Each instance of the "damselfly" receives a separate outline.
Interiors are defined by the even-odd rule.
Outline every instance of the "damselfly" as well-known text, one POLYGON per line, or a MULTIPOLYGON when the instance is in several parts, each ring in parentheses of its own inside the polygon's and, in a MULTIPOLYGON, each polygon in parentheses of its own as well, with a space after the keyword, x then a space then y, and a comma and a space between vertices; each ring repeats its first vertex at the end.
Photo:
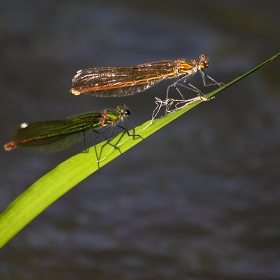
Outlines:
POLYGON ((90 68, 78 71, 72 80, 72 87, 70 92, 76 95, 87 93, 99 97, 118 97, 132 95, 146 90, 160 82, 166 79, 179 78, 175 82, 168 87, 166 97, 168 100, 168 94, 171 87, 175 87, 175 88, 184 100, 184 98, 178 87, 178 85, 196 92, 199 96, 203 96, 203 94, 198 88, 187 82, 198 71, 201 73, 204 86, 216 85, 220 86, 223 85, 204 73, 203 70, 209 67, 209 61, 206 55, 202 54, 198 60, 190 60, 186 59, 170 60, 157 61, 138 65, 131 67, 106 67, 90 68))
MULTIPOLYGON (((18 147, 22 147, 30 151, 46 153, 55 152, 65 149, 73 145, 85 137, 88 132, 105 127, 107 128, 116 126, 121 121, 123 121, 130 116, 130 110, 124 105, 119 105, 115 110, 107 109, 97 112, 91 112, 73 116, 63 119, 29 123, 22 123, 13 135, 12 140, 4 145, 4 150, 9 151, 18 147)), ((110 138, 109 136, 108 143, 110 138)), ((128 134, 127 128, 126 130, 128 134)))

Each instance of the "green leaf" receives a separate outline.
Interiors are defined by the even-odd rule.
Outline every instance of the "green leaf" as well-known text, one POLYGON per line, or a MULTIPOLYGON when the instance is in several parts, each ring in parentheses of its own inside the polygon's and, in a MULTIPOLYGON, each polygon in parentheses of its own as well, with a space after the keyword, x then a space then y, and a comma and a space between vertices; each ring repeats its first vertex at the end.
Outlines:
MULTIPOLYGON (((21 195, 10 204, 0 216, 0 249, 14 236, 31 221, 51 204, 68 191, 93 173, 140 142, 145 145, 142 138, 146 138, 191 109, 200 104, 203 101, 198 101, 189 105, 182 109, 178 110, 152 122, 150 120, 130 131, 130 136, 126 133, 120 133, 109 142, 113 145, 109 145, 106 141, 96 145, 97 154, 94 147, 90 148, 87 152, 77 154, 59 165, 32 185, 21 195), (99 161, 99 167, 96 155, 98 155, 99 161), (136 136, 138 133, 141 137, 136 136)), ((204 96, 205 98, 209 98, 215 95, 276 59, 280 54, 279 53, 250 71, 227 84, 204 96)))

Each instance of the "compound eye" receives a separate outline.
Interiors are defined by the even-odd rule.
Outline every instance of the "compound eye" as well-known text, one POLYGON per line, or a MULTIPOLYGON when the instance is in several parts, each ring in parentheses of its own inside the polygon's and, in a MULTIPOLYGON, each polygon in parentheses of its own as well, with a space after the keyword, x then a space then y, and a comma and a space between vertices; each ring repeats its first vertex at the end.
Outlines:
POLYGON ((124 115, 124 116, 128 118, 130 115, 130 110, 125 110, 124 115))
POLYGON ((209 65, 208 64, 206 61, 200 61, 200 67, 203 68, 208 68, 209 65))
POLYGON ((209 61, 206 55, 202 54, 201 54, 199 58, 199 64, 200 68, 208 68, 209 66, 209 61))

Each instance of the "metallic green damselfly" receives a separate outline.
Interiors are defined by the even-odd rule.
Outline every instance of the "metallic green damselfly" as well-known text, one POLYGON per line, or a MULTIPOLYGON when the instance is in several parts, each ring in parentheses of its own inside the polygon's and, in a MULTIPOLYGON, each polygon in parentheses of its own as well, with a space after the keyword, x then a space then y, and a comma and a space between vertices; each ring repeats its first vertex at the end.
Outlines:
MULTIPOLYGON (((67 148, 73 145, 85 137, 90 131, 106 127, 115 127, 121 121, 123 121, 130 116, 130 110, 124 105, 120 105, 114 110, 110 109, 106 109, 99 112, 91 112, 73 116, 67 118, 47 121, 35 122, 29 124, 25 123, 22 123, 13 135, 12 140, 4 145, 4 150, 9 151, 19 147, 21 147, 31 151, 45 153, 56 152, 67 148)), ((110 135, 108 141, 109 142, 111 134, 110 135)), ((126 130, 128 134, 127 128, 126 130)))

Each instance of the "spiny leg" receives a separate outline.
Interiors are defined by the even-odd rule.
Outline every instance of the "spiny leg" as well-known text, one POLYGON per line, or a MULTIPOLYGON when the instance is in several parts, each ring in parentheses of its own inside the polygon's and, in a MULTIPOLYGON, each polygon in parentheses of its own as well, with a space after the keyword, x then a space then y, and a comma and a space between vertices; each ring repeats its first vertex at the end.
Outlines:
POLYGON ((202 77, 203 83, 205 87, 208 86, 219 85, 217 86, 222 86, 225 84, 222 82, 218 82, 208 75, 204 73, 205 72, 201 69, 199 69, 200 72, 202 77), (206 77, 207 78, 213 82, 214 83, 209 82, 211 83, 207 83, 206 77))

